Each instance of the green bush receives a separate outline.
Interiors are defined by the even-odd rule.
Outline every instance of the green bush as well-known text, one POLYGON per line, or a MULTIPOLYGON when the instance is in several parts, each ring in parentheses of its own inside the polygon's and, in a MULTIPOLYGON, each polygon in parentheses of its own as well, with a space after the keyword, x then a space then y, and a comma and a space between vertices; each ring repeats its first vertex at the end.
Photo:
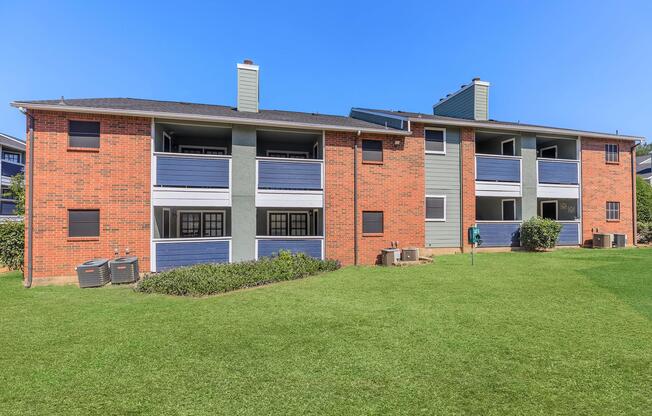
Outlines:
POLYGON ((645 223, 652 222, 652 186, 640 177, 637 175, 636 182, 636 201, 637 217, 638 221, 645 223))
POLYGON ((183 267, 147 276, 136 285, 136 291, 147 293, 157 293, 184 296, 201 296, 217 294, 244 288, 253 287, 274 282, 297 279, 323 272, 337 270, 340 266, 339 262, 332 260, 318 260, 301 253, 294 255, 287 251, 281 251, 277 257, 264 258, 255 261, 227 264, 206 264, 183 267))
POLYGON ((521 245, 527 249, 533 251, 548 249, 553 248, 556 244, 558 238, 561 231, 562 225, 553 220, 538 217, 534 217, 524 222, 520 229, 520 237, 521 245))
POLYGON ((7 267, 11 270, 23 270, 24 258, 25 229, 23 221, 6 221, 0 223, 0 264, 7 267))
POLYGON ((652 222, 637 222, 637 242, 647 244, 652 242, 652 222))

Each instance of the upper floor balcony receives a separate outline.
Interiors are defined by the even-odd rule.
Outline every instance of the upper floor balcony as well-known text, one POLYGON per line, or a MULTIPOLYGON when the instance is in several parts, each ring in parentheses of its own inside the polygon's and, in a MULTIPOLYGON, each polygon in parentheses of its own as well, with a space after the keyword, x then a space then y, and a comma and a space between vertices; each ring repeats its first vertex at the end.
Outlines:
POLYGON ((10 178, 18 174, 24 173, 25 169, 24 165, 22 163, 14 162, 6 160, 1 160, 1 173, 2 177, 6 178, 10 178))
POLYGON ((580 163, 578 159, 579 151, 579 143, 576 139, 542 138, 537 138, 537 193, 538 197, 562 198, 579 198, 580 170, 580 163))

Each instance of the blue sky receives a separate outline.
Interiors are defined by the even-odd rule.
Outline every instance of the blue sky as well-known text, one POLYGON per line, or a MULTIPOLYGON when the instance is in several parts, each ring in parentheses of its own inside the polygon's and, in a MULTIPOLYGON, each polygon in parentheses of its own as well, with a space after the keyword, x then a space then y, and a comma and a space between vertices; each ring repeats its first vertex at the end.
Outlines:
POLYGON ((428 112, 438 99, 476 76, 491 82, 490 118, 497 119, 652 137, 652 1, 573 2, 569 1, 525 1, 481 3, 460 1, 388 2, 265 2, 253 7, 250 2, 101 2, 24 2, 0 0, 0 131, 24 138, 24 117, 8 103, 17 99, 104 97, 131 97, 234 105, 236 93, 235 64, 249 57, 261 66, 261 108, 346 114, 352 106, 360 106, 428 112))

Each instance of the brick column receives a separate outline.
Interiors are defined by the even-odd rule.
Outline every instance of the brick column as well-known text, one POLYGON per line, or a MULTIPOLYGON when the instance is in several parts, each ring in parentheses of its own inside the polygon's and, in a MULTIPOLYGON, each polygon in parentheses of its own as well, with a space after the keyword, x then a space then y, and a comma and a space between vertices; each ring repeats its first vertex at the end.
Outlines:
POLYGON ((471 128, 461 128, 461 170, 462 176, 461 180, 462 198, 462 252, 470 251, 471 246, 468 242, 467 232, 468 228, 474 224, 476 219, 475 175, 475 131, 471 128))

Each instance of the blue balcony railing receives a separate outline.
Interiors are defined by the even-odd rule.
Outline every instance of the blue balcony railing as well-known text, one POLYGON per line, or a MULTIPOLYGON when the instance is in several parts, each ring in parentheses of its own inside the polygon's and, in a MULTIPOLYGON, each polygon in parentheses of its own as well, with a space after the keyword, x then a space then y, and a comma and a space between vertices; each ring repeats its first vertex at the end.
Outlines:
POLYGON ((575 185, 579 184, 579 165, 578 161, 559 160, 549 159, 540 159, 537 161, 538 169, 538 182, 542 184, 552 184, 575 185))
POLYGON ((7 177, 11 177, 16 175, 20 173, 24 173, 24 165, 16 163, 2 160, 1 163, 1 175, 7 177))
POLYGON ((323 259, 323 237, 305 237, 307 236, 295 237, 286 236, 272 237, 258 236, 256 242, 256 258, 275 256, 281 251, 286 250, 295 253, 302 252, 309 256, 320 259, 323 259))
POLYGON ((258 165, 258 189, 285 190, 323 190, 323 176, 322 174, 323 164, 321 160, 296 159, 287 159, 274 160, 274 158, 265 158, 259 157, 257 161, 258 165))
POLYGON ((156 177, 155 186, 172 187, 222 188, 230 188, 230 166, 231 160, 229 156, 188 155, 163 153, 158 153, 155 155, 156 161, 156 177))
POLYGON ((219 263, 226 263, 231 261, 231 237, 224 237, 222 238, 171 239, 159 239, 154 242, 155 246, 156 263, 155 267, 156 271, 163 271, 168 269, 198 264, 219 263))
POLYGON ((563 246, 564 245, 576 245, 580 244, 580 222, 560 222, 562 228, 559 237, 557 241, 557 245, 563 246))
POLYGON ((521 222, 500 222, 478 222, 477 225, 478 226, 481 240, 480 247, 514 247, 520 245, 520 233, 519 233, 521 222))
POLYGON ((10 216, 15 215, 15 213, 16 203, 13 201, 7 200, 4 200, 0 201, 0 215, 5 216, 10 216))
POLYGON ((476 180, 481 181, 504 182, 512 182, 519 183, 521 180, 521 158, 511 156, 487 155, 476 155, 476 180))

